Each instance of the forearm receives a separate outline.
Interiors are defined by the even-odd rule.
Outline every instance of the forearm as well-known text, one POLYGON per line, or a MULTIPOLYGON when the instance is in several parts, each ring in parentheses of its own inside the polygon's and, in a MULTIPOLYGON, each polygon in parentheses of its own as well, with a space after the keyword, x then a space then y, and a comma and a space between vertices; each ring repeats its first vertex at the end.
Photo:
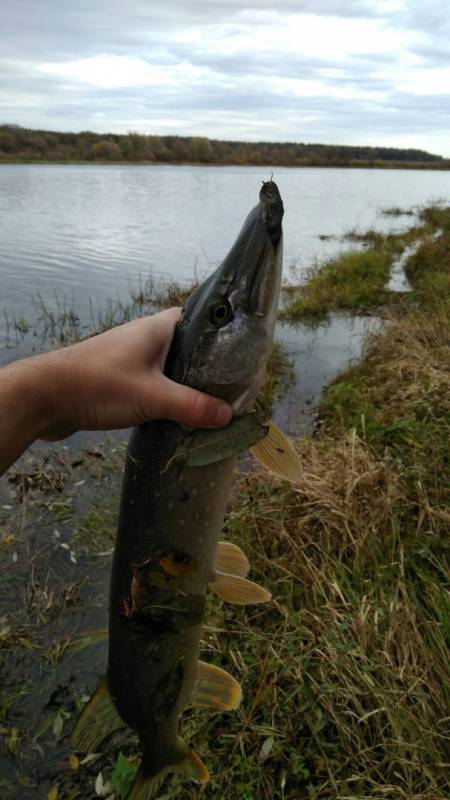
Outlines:
POLYGON ((45 410, 45 403, 42 392, 39 374, 39 359, 25 359, 7 367, 0 369, 0 475, 21 455, 23 451, 39 437, 44 426, 45 410))

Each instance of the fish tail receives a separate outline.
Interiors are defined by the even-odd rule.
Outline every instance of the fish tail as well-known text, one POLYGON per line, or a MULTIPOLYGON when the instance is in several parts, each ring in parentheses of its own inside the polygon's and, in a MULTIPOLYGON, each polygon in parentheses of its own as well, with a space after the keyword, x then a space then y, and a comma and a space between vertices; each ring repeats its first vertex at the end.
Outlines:
POLYGON ((141 767, 138 772, 134 781, 129 795, 128 796, 128 800, 153 800, 160 788, 169 770, 165 768, 155 775, 150 777, 146 777, 143 772, 141 767))
POLYGON ((128 796, 127 800, 153 800, 158 792, 166 776, 171 772, 178 772, 191 779, 202 784, 206 784, 209 779, 209 774, 206 767, 198 755, 194 751, 190 750, 179 762, 170 766, 162 768, 158 773, 146 776, 145 771, 142 764, 137 774, 128 796))

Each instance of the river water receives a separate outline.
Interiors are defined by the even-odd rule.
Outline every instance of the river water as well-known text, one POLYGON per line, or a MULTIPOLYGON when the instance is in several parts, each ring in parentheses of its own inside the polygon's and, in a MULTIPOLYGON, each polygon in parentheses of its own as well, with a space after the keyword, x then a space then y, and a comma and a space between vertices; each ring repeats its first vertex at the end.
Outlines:
MULTIPOLYGON (((23 317, 32 324, 38 294, 50 310, 68 300, 81 318, 87 317, 90 305, 100 307, 113 297, 129 298, 130 287, 151 275, 154 279, 186 281, 206 275, 225 256, 249 210, 256 204, 261 181, 269 178, 272 170, 258 167, 198 166, 0 165, 0 365, 40 347, 28 337, 7 341, 7 319, 23 317)), ((285 280, 303 280, 307 267, 347 247, 340 238, 348 229, 373 227, 385 231, 410 225, 412 217, 387 217, 380 212, 387 207, 408 208, 450 197, 450 173, 437 171, 289 168, 276 168, 274 176, 284 199, 285 280)), ((367 319, 347 321, 342 317, 314 332, 300 326, 296 329, 280 326, 278 334, 292 353, 301 391, 289 400, 292 408, 308 409, 314 402, 322 386, 353 357, 358 357, 367 319)))

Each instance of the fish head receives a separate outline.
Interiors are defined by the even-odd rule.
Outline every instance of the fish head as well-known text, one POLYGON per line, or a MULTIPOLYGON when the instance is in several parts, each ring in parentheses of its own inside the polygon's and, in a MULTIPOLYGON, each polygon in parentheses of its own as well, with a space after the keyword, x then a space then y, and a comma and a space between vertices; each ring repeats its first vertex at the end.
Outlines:
POLYGON ((175 380, 226 400, 232 405, 236 414, 245 412, 252 403, 260 388, 271 349, 278 305, 282 266, 282 230, 283 204, 277 185, 272 180, 263 183, 258 204, 249 214, 232 248, 222 263, 188 298, 176 331, 166 366, 166 374, 175 380))

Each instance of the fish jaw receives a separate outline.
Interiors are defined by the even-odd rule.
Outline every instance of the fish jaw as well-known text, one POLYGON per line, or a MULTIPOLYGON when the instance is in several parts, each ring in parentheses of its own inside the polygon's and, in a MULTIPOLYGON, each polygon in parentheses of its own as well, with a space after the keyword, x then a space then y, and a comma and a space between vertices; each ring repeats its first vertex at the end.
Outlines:
POLYGON ((263 184, 258 205, 250 212, 236 241, 221 265, 188 299, 175 335, 166 366, 166 374, 174 380, 207 392, 228 401, 239 415, 250 406, 259 391, 272 344, 281 283, 283 242, 281 222, 283 214, 283 204, 276 185, 271 181, 263 184))

